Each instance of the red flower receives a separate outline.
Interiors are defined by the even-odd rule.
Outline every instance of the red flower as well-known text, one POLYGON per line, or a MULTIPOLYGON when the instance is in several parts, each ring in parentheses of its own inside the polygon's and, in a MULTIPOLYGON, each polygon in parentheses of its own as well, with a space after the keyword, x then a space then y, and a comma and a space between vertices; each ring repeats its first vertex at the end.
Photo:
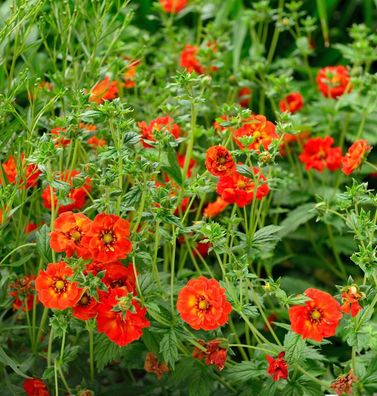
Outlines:
POLYGON ((229 151, 225 147, 221 146, 212 146, 207 150, 206 155, 206 167, 209 172, 215 176, 224 176, 230 174, 236 170, 236 166, 232 156, 229 151))
MULTIPOLYGON (((196 165, 196 161, 194 159, 190 158, 189 165, 187 171, 187 178, 190 178, 192 175, 192 170, 195 165, 196 165)), ((182 155, 178 153, 177 156, 177 160, 179 165, 181 169, 184 169, 184 167, 186 159, 186 155, 182 155)), ((169 179, 168 177, 168 179, 167 182, 169 179)))
POLYGON ((98 138, 97 136, 92 136, 92 137, 88 139, 87 143, 94 148, 100 148, 105 146, 106 144, 106 140, 98 138))
POLYGON ((10 284, 10 296, 14 298, 12 306, 14 310, 18 310, 22 309, 23 311, 28 310, 28 311, 32 310, 34 301, 35 291, 34 281, 35 281, 36 276, 32 274, 30 275, 26 275, 10 284))
POLYGON ((304 146, 303 151, 299 156, 300 161, 305 164, 305 170, 316 169, 321 173, 326 166, 330 171, 334 171, 340 168, 342 159, 342 153, 340 147, 332 147, 334 141, 332 137, 328 136, 324 138, 320 137, 308 139, 304 146))
POLYGON ((92 131, 92 132, 97 130, 97 129, 96 125, 92 124, 88 124, 81 122, 80 121, 79 128, 84 130, 87 131, 92 131))
POLYGON ((81 297, 73 308, 73 313, 72 311, 73 316, 81 320, 88 320, 93 318, 97 315, 98 303, 95 299, 86 292, 85 292, 81 294, 81 297))
POLYGON ((111 81, 109 77, 107 76, 95 85, 91 90, 91 94, 89 98, 89 102, 94 102, 100 104, 104 103, 107 100, 111 100, 115 99, 118 95, 118 89, 116 81, 111 81))
POLYGON ((238 101, 241 106, 246 108, 249 106, 251 99, 252 90, 251 89, 247 87, 244 87, 240 89, 238 93, 238 101))
POLYGON ((112 289, 121 287, 125 287, 129 293, 136 295, 136 282, 135 273, 134 269, 133 264, 129 264, 127 268, 119 262, 114 263, 106 264, 105 268, 106 272, 105 276, 102 280, 108 288, 112 289))
POLYGON ((146 142, 147 141, 156 142, 155 133, 161 131, 170 133, 177 139, 181 132, 180 127, 174 123, 174 119, 168 116, 163 117, 158 117, 154 119, 148 124, 143 121, 138 123, 142 139, 143 146, 147 148, 154 147, 146 142))
POLYGON ((317 84, 319 89, 325 97, 329 97, 336 98, 342 95, 347 92, 347 93, 351 92, 352 86, 350 82, 350 78, 349 73, 347 68, 343 66, 330 66, 320 69, 317 75, 317 84))
POLYGON ((283 112, 295 113, 303 108, 304 104, 304 101, 302 95, 298 92, 292 92, 279 102, 280 111, 283 112))
POLYGON ((132 297, 125 288, 112 289, 107 293, 102 294, 102 298, 98 307, 97 324, 99 333, 105 333, 108 338, 119 346, 124 346, 138 339, 142 336, 142 329, 150 326, 150 322, 146 318, 146 309, 141 307, 132 297))
POLYGON ((232 120, 231 119, 229 116, 223 115, 219 117, 218 116, 219 121, 215 121, 213 124, 214 128, 215 128, 216 132, 224 132, 228 130, 230 130, 232 133, 233 131, 233 127, 227 127, 220 125, 223 123, 228 123, 232 120))
POLYGON ((127 221, 115 215, 109 215, 102 213, 97 215, 91 224, 89 229, 82 239, 82 245, 86 247, 91 253, 93 259, 104 263, 116 261, 116 260, 125 258, 132 251, 132 245, 128 238, 130 234, 130 225, 127 221))
POLYGON ((66 138, 65 135, 67 131, 66 132, 66 128, 58 127, 51 129, 51 134, 55 136, 53 140, 55 144, 55 147, 64 147, 69 145, 71 141, 71 140, 66 138))
POLYGON ((205 364, 209 366, 214 364, 219 371, 223 370, 226 362, 227 356, 227 349, 222 347, 221 346, 221 340, 212 340, 207 343, 201 340, 199 342, 202 346, 206 348, 205 352, 197 347, 194 348, 192 355, 195 358, 200 360, 204 358, 205 360, 205 364))
MULTIPOLYGON (((9 183, 15 185, 19 183, 20 187, 28 189, 36 186, 40 173, 41 173, 38 168, 35 164, 31 164, 27 165, 25 158, 23 152, 21 155, 21 160, 18 164, 12 154, 8 160, 2 166, 5 174, 9 183)), ((0 184, 6 183, 0 175, 0 184)))
POLYGON ((147 372, 155 374, 159 380, 163 377, 164 373, 169 372, 169 370, 168 366, 166 362, 159 362, 157 356, 150 352, 148 352, 145 359, 144 368, 147 372))
POLYGON ((80 257, 85 259, 90 257, 90 254, 85 246, 83 246, 82 241, 83 236, 88 232, 92 221, 82 213, 74 213, 70 212, 61 213, 54 223, 54 230, 51 232, 50 245, 53 250, 57 252, 66 252, 67 257, 71 257, 75 252, 80 257))
POLYGON ((38 228, 38 225, 32 222, 30 222, 26 224, 24 230, 25 233, 28 234, 32 233, 34 231, 38 228))
POLYGON ((180 66, 184 68, 190 73, 196 72, 198 74, 202 74, 205 72, 204 68, 200 63, 197 57, 199 51, 199 47, 194 45, 187 44, 181 53, 180 58, 180 66))
POLYGON ((310 135, 310 132, 306 131, 304 131, 297 134, 285 134, 284 137, 283 142, 280 147, 280 153, 283 157, 287 155, 287 150, 292 143, 297 143, 301 146, 307 141, 310 135))
POLYGON ((140 61, 138 60, 131 61, 129 58, 125 58, 130 61, 125 72, 124 73, 124 80, 123 87, 127 89, 129 89, 135 87, 135 78, 137 69, 140 64, 140 61))
POLYGON ((309 338, 315 341, 321 341, 325 338, 335 335, 337 327, 342 316, 339 303, 328 293, 312 288, 308 288, 304 294, 311 299, 302 306, 294 306, 289 309, 289 315, 291 323, 292 332, 293 331, 301 335, 303 339, 309 338))
POLYGON ((352 316, 352 317, 356 316, 361 309, 362 311, 362 306, 358 303, 362 296, 357 287, 357 286, 353 285, 349 287, 347 287, 341 294, 341 298, 342 296, 343 303, 340 309, 344 313, 353 315, 352 316))
MULTIPOLYGON (((59 214, 64 212, 82 208, 86 204, 87 195, 91 190, 91 179, 87 178, 82 186, 77 188, 71 188, 67 197, 67 198, 73 202, 63 205, 59 203, 58 212, 59 214)), ((58 179, 73 186, 74 180, 75 177, 81 173, 76 170, 63 172, 58 179)), ((47 209, 51 209, 51 187, 47 186, 42 193, 43 204, 47 209)), ((53 193, 54 205, 55 209, 58 205, 58 201, 55 189, 53 189, 53 193)))
POLYGON ((45 307, 62 310, 76 305, 81 296, 81 292, 78 286, 77 282, 70 282, 67 278, 72 276, 74 273, 72 269, 64 262, 60 261, 60 262, 48 264, 46 271, 40 270, 35 282, 35 286, 38 293, 39 299, 45 307))
MULTIPOLYGON (((93 261, 93 262, 86 264, 84 269, 83 271, 84 275, 88 275, 89 273, 95 276, 100 272, 105 271, 107 265, 109 265, 110 264, 105 264, 101 262, 99 262, 93 261)), ((117 264, 120 262, 116 262, 117 264)))
POLYGON ((271 122, 267 120, 265 116, 261 115, 252 115, 251 117, 245 120, 243 125, 239 128, 235 130, 233 136, 236 143, 241 149, 247 148, 251 150, 259 151, 261 144, 266 151, 273 140, 278 138, 276 131, 275 125, 271 122), (250 142, 245 145, 240 141, 244 138, 249 138, 250 142))
POLYGON ((214 217, 220 214, 229 204, 229 202, 225 201, 222 197, 218 197, 215 202, 209 203, 205 209, 204 210, 204 216, 209 218, 214 217))
POLYGON ((353 373, 351 369, 348 374, 339 376, 331 385, 331 388, 335 391, 337 395, 341 396, 346 395, 353 395, 353 389, 352 391, 353 383, 357 381, 358 379, 353 373))
POLYGON ((160 0, 160 3, 164 11, 168 13, 177 13, 184 9, 188 1, 189 0, 160 0))
POLYGON ((266 357, 268 361, 269 365, 267 372, 272 376, 274 381, 277 381, 281 379, 287 379, 288 377, 288 366, 285 360, 284 361, 285 352, 281 352, 276 359, 275 359, 268 355, 266 357))
POLYGON ((266 178, 265 177, 258 168, 253 168, 253 172, 256 177, 254 180, 235 172, 230 175, 220 177, 217 186, 217 193, 227 202, 232 203, 236 203, 239 207, 243 207, 250 203, 255 198, 259 200, 266 196, 269 192, 269 188, 266 182, 266 178))
POLYGON ((209 242, 205 242, 199 241, 194 248, 193 252, 194 256, 198 256, 199 253, 202 257, 208 256, 207 255, 209 250, 212 246, 213 245, 209 242))
POLYGON ((225 289, 221 287, 218 281, 201 276, 197 279, 190 280, 181 290, 178 295, 177 307, 182 319, 190 325, 193 329, 214 330, 225 324, 228 320, 228 316, 232 309, 231 304, 226 300, 225 289))
POLYGON ((366 157, 372 148, 365 139, 360 139, 362 140, 355 141, 349 148, 345 155, 342 159, 342 172, 348 176, 359 167, 360 167, 363 161, 366 157))
POLYGON ((23 383, 23 387, 25 392, 27 396, 50 396, 50 394, 45 384, 42 380, 36 378, 32 378, 30 379, 25 379, 23 383))

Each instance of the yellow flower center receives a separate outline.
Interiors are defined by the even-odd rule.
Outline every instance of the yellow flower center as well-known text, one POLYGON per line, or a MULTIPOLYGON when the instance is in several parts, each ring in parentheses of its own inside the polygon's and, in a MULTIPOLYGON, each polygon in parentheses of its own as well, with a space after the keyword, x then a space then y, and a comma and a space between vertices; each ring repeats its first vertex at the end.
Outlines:
POLYGON ((65 282, 62 280, 57 280, 55 283, 55 289, 57 289, 59 291, 63 289, 64 289, 65 285, 65 282))
POLYGON ((73 231, 71 234, 71 238, 75 241, 79 241, 81 239, 81 235, 79 231, 75 230, 77 231, 73 231))
POLYGON ((104 237, 102 238, 105 244, 109 244, 109 243, 113 242, 114 239, 112 234, 110 233, 106 233, 102 236, 104 237))
POLYGON ((318 321, 321 317, 321 313, 316 309, 314 310, 313 310, 311 314, 311 318, 316 321, 318 321))
POLYGON ((208 308, 208 304, 206 300, 201 300, 198 305, 199 309, 202 310, 206 310, 208 308))

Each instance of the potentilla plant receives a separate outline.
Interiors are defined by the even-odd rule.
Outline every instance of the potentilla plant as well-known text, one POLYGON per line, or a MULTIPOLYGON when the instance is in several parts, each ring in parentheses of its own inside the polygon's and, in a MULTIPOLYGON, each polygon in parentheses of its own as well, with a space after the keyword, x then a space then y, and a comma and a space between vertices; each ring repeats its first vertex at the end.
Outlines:
POLYGON ((17 0, 1 6, 0 109, 0 324, 1 394, 37 396, 62 395, 267 395, 373 395, 377 390, 377 330, 374 309, 377 302, 377 202, 375 191, 377 169, 375 153, 377 103, 375 9, 366 1, 361 18, 350 1, 345 13, 340 6, 323 1, 311 2, 194 0, 84 1, 17 0))

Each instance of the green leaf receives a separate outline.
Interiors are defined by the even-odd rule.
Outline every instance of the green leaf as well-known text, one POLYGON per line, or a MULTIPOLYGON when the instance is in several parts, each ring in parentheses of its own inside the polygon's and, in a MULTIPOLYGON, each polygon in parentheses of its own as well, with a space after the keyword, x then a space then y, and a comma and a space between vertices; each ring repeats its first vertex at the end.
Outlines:
POLYGON ((160 353, 162 353, 163 358, 165 362, 167 362, 174 370, 176 360, 178 359, 178 342, 176 334, 173 329, 170 329, 163 337, 160 343, 160 353))
POLYGON ((161 169, 167 173, 171 177, 181 186, 183 181, 182 178, 182 171, 178 163, 177 156, 177 155, 174 149, 170 146, 166 149, 167 153, 162 154, 162 162, 161 169))
POLYGON ((95 340, 94 346, 95 358, 96 366, 98 370, 102 370, 108 363, 115 359, 117 359, 121 356, 122 352, 122 348, 116 344, 112 342, 103 334, 98 334, 95 340))
POLYGON ((19 364, 15 362, 12 358, 8 356, 2 347, 0 345, 0 362, 4 364, 5 366, 9 366, 15 373, 25 378, 31 378, 21 371, 19 367, 19 364))
POLYGON ((299 363, 303 357, 303 353, 305 349, 305 342, 299 334, 294 333, 290 331, 286 335, 284 341, 285 355, 285 359, 289 365, 293 365, 299 363))
POLYGON ((235 382, 245 382, 253 378, 257 378, 261 375, 264 375, 266 371, 264 366, 262 362, 250 361, 244 361, 224 370, 224 375, 230 379, 235 382))
POLYGON ((314 203, 306 203, 296 208, 290 212, 284 220, 280 224, 282 228, 279 233, 280 237, 284 237, 297 230, 299 226, 305 223, 316 216, 316 212, 313 210, 316 204, 314 203))
POLYGON ((52 261, 52 257, 51 253, 50 244, 49 227, 45 224, 37 231, 36 236, 36 247, 39 254, 45 263, 49 263, 52 261))

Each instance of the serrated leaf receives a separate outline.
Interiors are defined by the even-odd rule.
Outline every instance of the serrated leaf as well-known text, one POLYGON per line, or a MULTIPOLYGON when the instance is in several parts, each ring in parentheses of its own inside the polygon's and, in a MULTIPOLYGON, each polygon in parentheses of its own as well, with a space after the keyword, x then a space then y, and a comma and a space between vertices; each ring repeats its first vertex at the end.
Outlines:
POLYGON ((167 362, 174 370, 176 360, 178 359, 178 342, 176 334, 173 329, 170 329, 163 337, 160 343, 160 353, 162 353, 163 358, 165 362, 167 362))
POLYGON ((232 381, 239 382, 245 382, 251 379, 265 374, 265 368, 261 362, 251 361, 244 361, 224 370, 224 376, 229 377, 232 381))
POLYGON ((316 204, 314 203, 307 203, 300 206, 289 212, 286 218, 280 224, 282 228, 279 233, 280 237, 285 237, 297 229, 300 225, 304 224, 308 221, 316 216, 316 212, 313 210, 316 204))
POLYGON ((51 253, 50 244, 49 227, 45 224, 37 231, 36 236, 36 247, 39 254, 45 263, 49 263, 52 261, 52 257, 51 253))
POLYGON ((98 370, 102 370, 108 363, 115 359, 117 359, 121 356, 122 352, 122 348, 117 345, 109 340, 104 334, 98 334, 95 340, 94 348, 95 356, 95 360, 96 366, 98 370))
POLYGON ((285 359, 289 365, 293 365, 297 363, 302 359, 303 353, 305 349, 305 342, 299 334, 294 333, 290 331, 286 335, 284 341, 285 355, 285 359))
POLYGON ((0 345, 0 362, 4 364, 5 366, 9 366, 15 373, 25 378, 31 378, 28 376, 20 370, 19 365, 19 364, 14 361, 11 357, 7 355, 3 348, 0 345))

